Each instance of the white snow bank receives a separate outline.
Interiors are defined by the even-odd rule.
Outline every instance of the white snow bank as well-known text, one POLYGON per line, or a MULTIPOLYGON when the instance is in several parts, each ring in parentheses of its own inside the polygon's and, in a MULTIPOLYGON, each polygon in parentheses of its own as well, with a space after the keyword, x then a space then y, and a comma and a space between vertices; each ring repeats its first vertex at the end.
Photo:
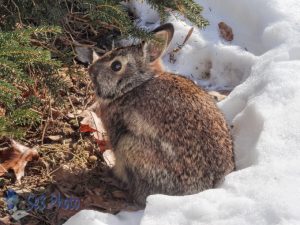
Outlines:
MULTIPOLYGON (((223 225, 250 225, 254 224, 265 225, 273 224, 284 225, 300 224, 300 90, 300 2, 296 0, 272 0, 266 1, 250 0, 197 0, 205 9, 204 15, 212 24, 203 31, 195 31, 185 46, 176 56, 177 62, 173 64, 168 62, 168 55, 165 56, 164 61, 168 70, 182 73, 193 78, 201 84, 212 89, 221 89, 235 87, 230 96, 219 105, 233 129, 237 170, 227 176, 225 180, 218 188, 205 191, 195 195, 176 197, 161 195, 150 196, 145 211, 133 213, 121 213, 116 216, 92 211, 83 211, 72 217, 66 224, 70 225, 93 224, 114 224, 119 225, 134 224, 152 225, 161 224, 180 225, 184 224, 223 225), (220 39, 218 34, 217 23, 223 21, 233 28, 234 36, 234 41, 229 44, 220 39), (210 79, 200 80, 208 71, 211 75, 210 79)), ((176 28, 176 33, 169 50, 182 43, 189 29, 189 25, 185 22, 170 18, 176 28)))
POLYGON ((131 212, 121 212, 117 215, 116 216, 111 214, 105 213, 101 213, 96 211, 90 210, 82 210, 66 222, 65 224, 74 225, 81 225, 85 224, 92 225, 118 225, 120 224, 125 225, 129 225, 140 224, 140 221, 143 214, 143 211, 131 212))
POLYGON ((183 197, 171 197, 159 195, 149 197, 147 206, 141 224, 202 224, 209 225, 222 224, 226 225, 257 224, 261 225, 268 224, 300 224, 300 188, 300 149, 300 61, 288 61, 289 57, 285 55, 282 49, 272 53, 273 56, 282 60, 267 63, 267 65, 260 65, 254 66, 251 76, 246 82, 235 90, 228 99, 221 103, 220 106, 234 126, 233 133, 235 140, 235 149, 238 171, 227 176, 225 181, 218 189, 210 190, 195 195, 183 197))

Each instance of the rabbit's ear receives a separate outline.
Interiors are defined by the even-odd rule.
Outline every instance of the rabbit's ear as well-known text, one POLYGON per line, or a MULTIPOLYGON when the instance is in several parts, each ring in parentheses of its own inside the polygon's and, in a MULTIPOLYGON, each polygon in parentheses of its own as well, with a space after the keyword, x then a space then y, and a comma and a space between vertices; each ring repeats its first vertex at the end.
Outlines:
POLYGON ((154 39, 149 41, 150 42, 145 43, 143 47, 144 47, 143 52, 144 50, 144 56, 151 62, 155 61, 156 59, 160 58, 160 57, 168 46, 173 37, 174 29, 173 25, 169 23, 167 23, 157 28, 153 31, 154 35, 154 39))
POLYGON ((99 57, 97 53, 92 49, 87 47, 82 47, 78 46, 74 48, 77 54, 77 57, 76 57, 79 61, 83 63, 90 64, 94 63, 99 57))

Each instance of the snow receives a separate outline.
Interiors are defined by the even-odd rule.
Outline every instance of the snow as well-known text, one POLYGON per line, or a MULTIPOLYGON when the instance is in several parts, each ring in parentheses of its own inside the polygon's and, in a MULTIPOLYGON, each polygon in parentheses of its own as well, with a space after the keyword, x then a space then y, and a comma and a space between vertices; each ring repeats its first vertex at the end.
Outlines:
MULTIPOLYGON (((169 55, 165 54, 164 61, 167 70, 188 76, 207 89, 217 90, 234 89, 228 97, 218 105, 224 113, 229 124, 233 126, 232 132, 234 139, 237 170, 227 176, 224 181, 216 188, 193 195, 180 197, 161 195, 148 196, 146 209, 135 213, 122 212, 117 215, 113 215, 87 210, 81 211, 66 222, 66 225, 78 225, 82 223, 100 225, 108 224, 119 225, 134 224, 153 225, 157 224, 238 225, 250 225, 254 224, 265 225, 275 224, 282 225, 295 225, 300 223, 300 95, 300 2, 296 0, 271 0, 267 1, 253 0, 197 0, 205 9, 203 16, 209 20, 210 24, 205 30, 194 30, 193 34, 184 47, 175 56, 177 61, 173 64, 169 62, 169 55), (234 34, 234 39, 230 44, 219 37, 217 24, 223 21, 232 27, 234 34), (205 80, 206 73, 210 73, 210 78, 205 80)), ((190 23, 172 16, 169 20, 175 25, 176 32, 167 53, 182 43, 190 28, 190 23)), ((152 13, 146 14, 147 6, 140 7, 135 3, 136 8, 140 15, 146 15, 143 19, 137 22, 140 26, 154 27, 158 25, 158 16, 152 13)))
POLYGON ((84 224, 93 225, 118 225, 120 224, 125 225, 129 225, 140 224, 141 219, 143 214, 143 211, 131 212, 121 212, 116 216, 106 213, 100 213, 96 211, 90 210, 82 210, 66 222, 65 224, 74 225, 80 225, 84 224))

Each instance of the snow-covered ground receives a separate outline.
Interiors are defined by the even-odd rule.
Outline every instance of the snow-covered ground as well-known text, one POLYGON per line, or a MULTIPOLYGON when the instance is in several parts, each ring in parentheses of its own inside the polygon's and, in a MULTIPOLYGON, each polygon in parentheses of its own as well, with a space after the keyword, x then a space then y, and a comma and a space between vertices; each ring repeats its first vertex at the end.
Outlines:
MULTIPOLYGON (((205 9, 203 16, 209 20, 210 24, 205 30, 195 29, 192 36, 181 51, 175 55, 176 59, 175 65, 169 62, 169 54, 165 55, 164 60, 167 70, 187 75, 200 84, 210 89, 230 89, 234 88, 229 97, 218 104, 233 128, 232 132, 235 140, 235 151, 237 170, 227 176, 224 182, 215 189, 208 190, 195 195, 179 197, 160 195, 149 196, 146 210, 132 213, 124 212, 114 215, 85 210, 78 213, 69 220, 65 225, 79 225, 83 224, 98 225, 134 225, 138 224, 149 225, 163 224, 182 225, 186 224, 225 225, 274 225, 300 225, 300 0, 237 0, 197 0, 205 9), (230 44, 219 37, 218 24, 222 21, 231 26, 234 34, 234 39, 230 44), (202 80, 209 72, 211 77, 207 80, 202 80)), ((170 51, 183 41, 190 27, 187 22, 171 17, 170 21, 175 25, 176 33, 169 49, 170 51)), ((142 19, 138 25, 152 27, 158 26, 158 16, 145 5, 141 7, 136 3, 137 13, 142 19)))

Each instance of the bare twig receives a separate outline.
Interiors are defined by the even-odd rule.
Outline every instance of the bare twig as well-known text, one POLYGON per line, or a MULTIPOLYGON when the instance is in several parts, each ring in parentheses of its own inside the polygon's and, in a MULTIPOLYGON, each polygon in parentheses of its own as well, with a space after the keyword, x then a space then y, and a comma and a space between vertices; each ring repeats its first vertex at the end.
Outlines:
POLYGON ((46 130, 48 126, 50 117, 52 113, 51 110, 51 98, 49 98, 49 106, 50 104, 49 108, 50 112, 49 110, 48 113, 47 117, 43 130, 41 140, 41 144, 45 143, 44 142, 44 141, 46 130))
POLYGON ((42 132, 41 143, 43 146, 46 131, 47 128, 49 123, 49 116, 48 116, 46 121, 42 132))
POLYGON ((15 2, 13 1, 15 0, 11 0, 11 1, 14 5, 16 8, 18 12, 19 21, 22 26, 23 24, 21 17, 21 14, 19 8, 15 2))
POLYGON ((191 36, 193 32, 194 28, 192 27, 189 31, 184 40, 182 44, 178 45, 177 48, 173 49, 173 50, 170 54, 169 60, 171 63, 175 63, 176 61, 175 57, 175 53, 178 53, 184 46, 191 36))
MULTIPOLYGON (((70 102, 74 115, 78 126, 80 126, 80 125, 77 114, 76 110, 70 97, 70 95, 68 91, 67 93, 69 102, 70 102)), ((80 135, 80 139, 83 140, 81 132, 79 133, 80 135)))

